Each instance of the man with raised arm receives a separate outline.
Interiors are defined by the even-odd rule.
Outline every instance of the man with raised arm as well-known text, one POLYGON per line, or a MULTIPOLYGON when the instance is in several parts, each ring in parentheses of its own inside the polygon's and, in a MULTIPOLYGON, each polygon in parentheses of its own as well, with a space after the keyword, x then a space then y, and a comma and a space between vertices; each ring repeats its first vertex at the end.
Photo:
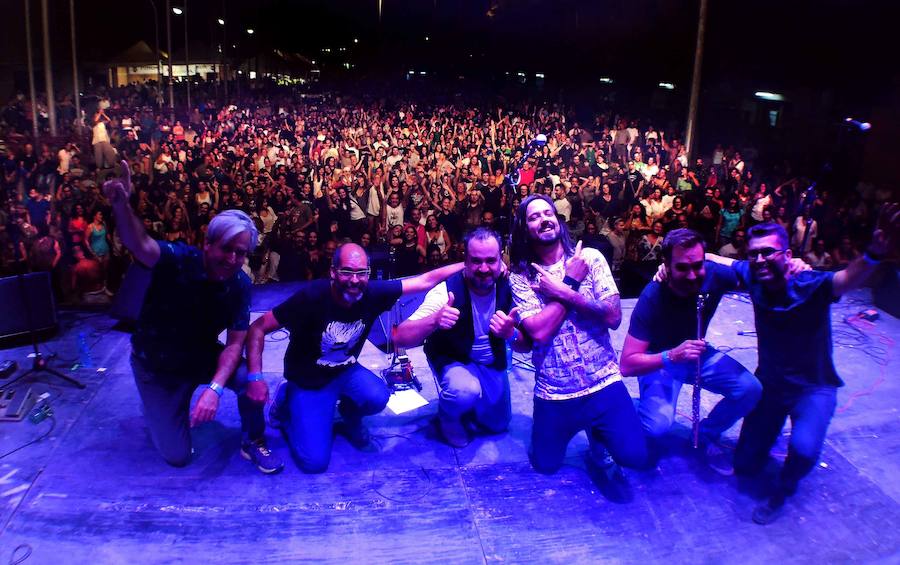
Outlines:
POLYGON ((759 524, 769 524, 782 512, 786 500, 796 492, 800 480, 814 468, 821 453, 828 427, 836 406, 837 388, 843 385, 833 363, 830 306, 844 294, 862 285, 882 260, 896 256, 900 234, 900 207, 896 204, 884 204, 881 209, 877 225, 865 255, 851 262, 846 269, 837 272, 809 271, 791 275, 788 266, 791 256, 788 236, 783 227, 775 223, 756 224, 748 232, 748 262, 714 258, 730 266, 748 290, 753 303, 758 343, 759 362, 756 374, 763 386, 762 397, 754 409, 745 417, 735 454, 735 471, 740 474, 756 474, 765 467, 771 449, 780 434, 786 420, 790 415, 792 426, 787 456, 770 497, 754 509, 752 519, 759 524))
POLYGON ((506 350, 507 342, 517 351, 527 351, 530 347, 527 338, 516 329, 518 310, 512 306, 512 296, 507 277, 503 276, 500 236, 492 230, 480 226, 464 237, 466 253, 463 271, 454 275, 428 292, 422 305, 405 321, 398 326, 394 335, 394 343, 400 347, 414 347, 426 340, 424 351, 440 385, 438 421, 442 435, 450 446, 463 448, 471 441, 463 419, 470 418, 480 429, 499 434, 507 429, 511 416, 511 407, 506 350))
POLYGON ((152 441, 167 463, 179 467, 188 464, 192 453, 190 428, 214 419, 225 387, 237 393, 242 432, 241 455, 265 473, 275 473, 283 468, 282 462, 268 450, 264 438, 265 425, 264 408, 269 391, 260 373, 248 374, 242 360, 242 350, 249 325, 250 281, 240 269, 257 242, 257 231, 251 219, 239 210, 226 210, 209 223, 206 241, 202 250, 182 243, 159 242, 149 237, 129 202, 132 188, 129 165, 122 161, 123 176, 104 183, 104 191, 111 204, 121 240, 138 262, 152 270, 151 279, 132 339, 132 368, 152 441), (190 406, 192 394, 199 385, 205 388, 192 410, 190 406), (227 329, 226 345, 218 343, 218 334, 227 329))
POLYGON ((531 195, 516 210, 512 236, 510 285, 522 320, 522 327, 534 343, 533 362, 536 369, 531 459, 533 467, 541 473, 553 473, 562 465, 568 443, 580 430, 585 430, 591 446, 587 462, 594 478, 622 478, 614 463, 630 467, 646 467, 649 462, 646 440, 638 416, 625 386, 610 339, 609 330, 619 327, 622 318, 618 291, 606 261, 598 250, 572 245, 567 229, 557 218, 552 200, 545 195, 531 195))
POLYGON ((248 341, 249 370, 255 374, 261 371, 265 335, 285 326, 291 334, 284 361, 285 384, 279 385, 269 412, 271 424, 282 428, 301 470, 307 473, 321 473, 327 470, 331 454, 335 404, 342 417, 340 431, 357 450, 370 449, 370 436, 362 418, 383 411, 391 394, 383 380, 357 361, 372 325, 381 313, 391 308, 402 295, 427 291, 463 268, 461 263, 445 266, 407 279, 370 282, 369 258, 361 246, 349 243, 339 247, 334 254, 328 279, 319 279, 303 283, 293 296, 258 319, 251 326, 248 341))

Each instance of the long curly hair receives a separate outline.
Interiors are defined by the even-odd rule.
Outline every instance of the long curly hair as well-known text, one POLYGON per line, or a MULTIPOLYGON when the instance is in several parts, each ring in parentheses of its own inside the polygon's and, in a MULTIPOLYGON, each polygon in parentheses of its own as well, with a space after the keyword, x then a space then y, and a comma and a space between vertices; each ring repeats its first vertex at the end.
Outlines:
MULTIPOLYGON (((511 235, 510 252, 511 271, 533 278, 536 274, 530 263, 539 261, 539 257, 535 251, 529 236, 526 215, 526 211, 530 203, 538 199, 544 200, 551 208, 555 210, 554 204, 551 198, 542 194, 532 194, 518 205, 515 212, 511 235)), ((568 257, 574 254, 574 245, 565 222, 558 221, 560 232, 560 239, 566 256, 568 257)))

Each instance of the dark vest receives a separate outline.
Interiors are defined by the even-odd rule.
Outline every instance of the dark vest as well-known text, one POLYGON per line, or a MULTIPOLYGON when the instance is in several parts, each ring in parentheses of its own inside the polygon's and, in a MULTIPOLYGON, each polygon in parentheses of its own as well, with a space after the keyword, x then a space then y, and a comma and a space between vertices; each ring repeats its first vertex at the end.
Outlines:
MULTIPOLYGON (((471 362, 471 353, 474 342, 474 325, 470 295, 463 276, 463 272, 458 272, 446 280, 447 291, 454 294, 454 307, 460 311, 460 315, 455 325, 448 330, 436 330, 427 339, 423 349, 434 370, 440 375, 447 365, 456 362, 467 364, 471 362)), ((507 277, 501 277, 496 284, 495 309, 507 313, 512 309, 512 294, 507 277)), ((489 333, 489 339, 494 360, 489 367, 500 370, 506 369, 506 346, 505 341, 489 333)))

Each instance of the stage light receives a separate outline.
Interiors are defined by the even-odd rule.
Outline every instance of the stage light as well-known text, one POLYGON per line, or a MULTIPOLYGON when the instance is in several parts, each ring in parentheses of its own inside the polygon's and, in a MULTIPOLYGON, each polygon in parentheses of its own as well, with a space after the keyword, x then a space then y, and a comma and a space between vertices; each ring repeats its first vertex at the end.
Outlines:
POLYGON ((867 131, 872 128, 872 124, 868 122, 861 122, 851 117, 849 117, 844 120, 848 125, 860 131, 867 131))
POLYGON ((254 34, 255 30, 251 28, 249 28, 246 30, 247 34, 252 35, 254 34))
POLYGON ((758 91, 754 93, 756 97, 764 100, 773 101, 784 101, 785 99, 783 95, 771 92, 765 91, 758 91))
POLYGON ((359 42, 358 38, 354 38, 353 41, 354 44, 358 44, 359 42))
POLYGON ((604 76, 599 78, 600 82, 606 84, 613 84, 613 79, 612 79, 609 77, 604 76))
POLYGON ((661 82, 657 85, 661 88, 668 90, 674 90, 676 86, 672 83, 665 82, 661 82))
POLYGON ((424 38, 424 39, 426 42, 430 40, 430 37, 426 35, 424 38))
POLYGON ((183 13, 183 9, 179 7, 174 7, 173 6, 172 11, 175 15, 182 15, 183 13))
POLYGON ((217 20, 218 24, 224 26, 225 24, 225 20, 221 18, 218 18, 217 20))
POLYGON ((536 73, 535 76, 535 78, 539 79, 543 79, 545 78, 545 74, 543 73, 536 73))

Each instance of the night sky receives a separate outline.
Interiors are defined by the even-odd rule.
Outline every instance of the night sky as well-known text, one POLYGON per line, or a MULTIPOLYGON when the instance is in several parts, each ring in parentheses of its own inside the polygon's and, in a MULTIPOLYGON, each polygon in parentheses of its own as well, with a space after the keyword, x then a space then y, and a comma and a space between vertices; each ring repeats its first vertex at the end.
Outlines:
MULTIPOLYGON (((506 70, 545 73, 550 78, 610 75, 621 81, 653 83, 667 81, 689 87, 699 1, 663 0, 383 0, 383 19, 379 26, 376 0, 256 0, 252 1, 188 0, 191 42, 220 42, 222 29, 214 20, 226 11, 228 43, 239 43, 238 51, 270 46, 298 52, 327 65, 329 60, 322 48, 335 48, 330 60, 334 66, 348 60, 362 76, 383 76, 413 67, 452 73, 506 70), (257 30, 251 38, 244 31, 248 26, 257 30)), ((711 0, 703 84, 735 80, 755 82, 761 90, 801 86, 832 89, 854 98, 858 104, 880 103, 899 79, 891 3, 844 0, 800 1, 766 0, 735 2, 711 0)), ((154 30, 150 0, 76 0, 80 59, 104 62, 141 38, 153 47, 154 30)), ((23 60, 23 27, 9 24, 23 17, 22 0, 9 0, 6 32, 0 42, 9 62, 23 60)), ((68 62, 68 1, 50 0, 54 58, 68 62)), ((36 56, 40 60, 40 1, 31 0, 36 56)), ((176 54, 181 48, 183 35, 181 19, 173 16, 173 47, 176 54)), ((165 48, 164 0, 156 0, 160 15, 161 44, 165 48)))

